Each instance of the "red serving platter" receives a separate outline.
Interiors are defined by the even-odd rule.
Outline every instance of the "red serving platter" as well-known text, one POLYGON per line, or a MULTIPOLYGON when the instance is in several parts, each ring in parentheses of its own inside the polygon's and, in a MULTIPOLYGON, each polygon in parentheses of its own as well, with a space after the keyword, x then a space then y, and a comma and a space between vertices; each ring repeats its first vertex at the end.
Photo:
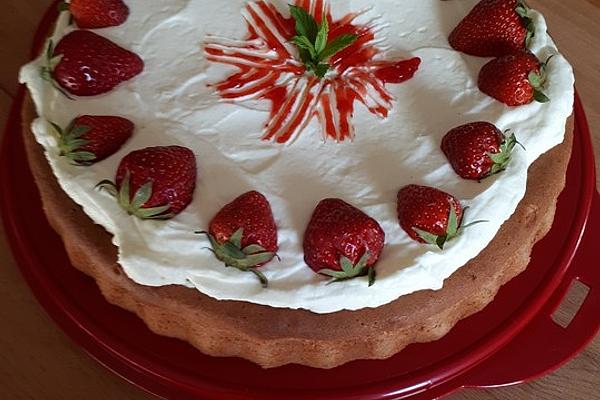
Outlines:
MULTIPOLYGON (((594 338, 600 327, 600 269, 594 253, 594 243, 600 241, 600 199, 595 186, 595 165, 589 129, 580 99, 575 102, 575 142, 567 176, 567 185, 559 200, 558 209, 552 230, 534 249, 528 270, 501 289, 496 299, 483 311, 458 323, 450 333, 436 342, 412 345, 391 359, 382 361, 357 361, 328 371, 293 365, 266 371, 245 360, 232 358, 214 358, 203 355, 187 343, 153 334, 138 317, 106 302, 93 281, 72 267, 59 236, 50 227, 43 212, 37 189, 26 161, 21 135, 21 110, 26 89, 22 87, 12 109, 0 154, 0 205, 9 242, 21 271, 39 301, 60 327, 95 359, 130 382, 159 397, 171 399, 336 399, 359 399, 363 400, 404 399, 419 400, 437 398, 463 388, 483 388, 516 384, 534 379, 557 368, 569 360, 594 338), (585 301, 570 324, 564 329, 552 321, 552 316, 575 280, 590 288, 585 301)), ((35 55, 56 16, 55 10, 50 10, 41 25, 36 40, 35 55)))

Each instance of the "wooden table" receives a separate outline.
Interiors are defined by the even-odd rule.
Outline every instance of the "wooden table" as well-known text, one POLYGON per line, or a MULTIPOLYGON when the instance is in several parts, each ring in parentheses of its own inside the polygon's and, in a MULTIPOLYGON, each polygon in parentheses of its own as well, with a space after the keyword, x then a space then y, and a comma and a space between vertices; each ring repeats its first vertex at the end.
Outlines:
MULTIPOLYGON (((153 398, 115 376, 96 363, 66 337, 47 316, 35 300, 20 275, 7 247, 0 223, 0 327, 0 398, 14 400, 37 399, 44 400, 149 399, 153 398)), ((585 104, 594 136, 595 148, 600 151, 600 17, 600 0, 529 0, 532 6, 544 12, 561 50, 575 66, 578 90, 585 104)), ((517 399, 521 400, 534 399, 555 400, 600 399, 600 337, 573 361, 554 374, 528 385, 487 391, 469 391, 450 396, 451 400, 517 399)), ((3 0, 0 23, 0 124, 4 126, 12 99, 17 91, 16 77, 19 66, 26 62, 34 28, 52 0, 3 0)))

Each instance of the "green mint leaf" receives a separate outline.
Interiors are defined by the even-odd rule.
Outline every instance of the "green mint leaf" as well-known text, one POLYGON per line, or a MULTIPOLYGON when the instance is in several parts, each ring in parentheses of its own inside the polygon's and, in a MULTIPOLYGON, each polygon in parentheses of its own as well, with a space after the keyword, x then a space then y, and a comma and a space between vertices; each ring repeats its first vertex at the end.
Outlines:
POLYGON ((303 63, 303 64, 307 65, 312 62, 312 59, 309 51, 299 48, 300 58, 303 63))
POLYGON ((306 10, 301 7, 289 5, 291 14, 294 19, 296 23, 296 31, 297 35, 301 36, 305 36, 311 43, 315 42, 319 29, 316 21, 306 10))
POLYGON ((319 56, 324 51, 327 46, 329 31, 329 27, 328 22, 326 16, 324 16, 316 38, 315 44, 315 48, 316 52, 319 56))
POLYGON ((317 66, 313 68, 314 71, 317 76, 321 78, 325 77, 326 73, 329 71, 330 65, 328 64, 318 64, 317 66))
POLYGON ((320 60, 324 61, 343 50, 352 45, 358 39, 358 35, 352 34, 345 34, 339 36, 329 43, 323 51, 319 55, 320 60))
POLYGON ((296 36, 292 38, 292 42, 301 49, 306 51, 309 53, 311 61, 317 57, 317 53, 313 45, 306 36, 296 36))

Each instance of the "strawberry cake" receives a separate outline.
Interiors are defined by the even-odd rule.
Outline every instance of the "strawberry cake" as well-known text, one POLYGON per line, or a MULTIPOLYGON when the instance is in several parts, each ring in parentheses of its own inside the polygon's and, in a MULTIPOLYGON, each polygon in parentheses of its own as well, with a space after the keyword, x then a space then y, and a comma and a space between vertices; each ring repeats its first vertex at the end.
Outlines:
POLYGON ((155 333, 186 340, 208 355, 243 357, 267 368, 293 363, 328 369, 356 359, 380 359, 392 356, 411 343, 433 341, 443 336, 460 320, 480 310, 493 300, 499 288, 526 268, 532 248, 550 229, 571 151, 574 80, 572 68, 549 37, 543 15, 517 0, 413 0, 397 1, 281 0, 173 0, 154 2, 139 0, 72 0, 61 5, 62 12, 42 54, 20 71, 30 94, 24 107, 26 149, 49 221, 62 237, 74 266, 95 279, 107 300, 139 315, 155 333))

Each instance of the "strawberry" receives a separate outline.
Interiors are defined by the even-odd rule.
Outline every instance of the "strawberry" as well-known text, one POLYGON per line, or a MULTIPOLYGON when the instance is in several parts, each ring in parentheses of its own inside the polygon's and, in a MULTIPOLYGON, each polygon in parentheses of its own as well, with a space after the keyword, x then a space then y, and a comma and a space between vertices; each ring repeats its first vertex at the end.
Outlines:
POLYGON ((485 57, 496 57, 505 55, 517 50, 525 49, 535 32, 535 25, 528 15, 529 9, 522 0, 481 0, 459 24, 449 36, 450 45, 455 49, 471 55, 485 57))
POLYGON ((332 277, 334 282, 346 280, 365 275, 369 275, 369 286, 373 285, 375 280, 375 272, 374 265, 378 260, 384 246, 385 234, 383 230, 377 222, 360 210, 339 199, 327 199, 320 202, 314 212, 305 233, 304 240, 305 263, 317 273, 332 277))
POLYGON ((214 255, 228 267, 233 267, 245 272, 252 272, 257 276, 264 288, 268 287, 268 279, 257 269, 273 259, 276 255, 278 248, 277 229, 269 201, 260 193, 253 190, 240 196, 230 203, 224 206, 215 216, 210 223, 208 232, 196 232, 208 236, 214 255))
POLYGON ((115 182, 107 181, 102 182, 97 186, 104 189, 117 198, 120 205, 130 214, 142 219, 169 219, 181 212, 191 203, 196 182, 196 161, 193 152, 185 147, 175 146, 168 146, 164 147, 151 147, 132 152, 123 158, 117 170, 115 182))
POLYGON ((547 79, 546 71, 546 63, 540 63, 536 56, 527 51, 522 51, 494 59, 482 67, 479 75, 478 86, 482 92, 510 106, 519 106, 531 103, 535 100, 541 103, 546 103, 550 99, 542 92, 547 79))
POLYGON ((81 165, 90 165, 100 161, 112 155, 120 149, 128 139, 132 136, 134 128, 134 124, 127 119, 121 117, 111 116, 95 116, 85 115, 78 117, 64 130, 56 124, 52 123, 52 125, 59 135, 59 146, 62 156, 69 158, 74 164, 81 165))
POLYGON ((42 77, 47 80, 64 93, 64 91, 77 96, 92 96, 108 92, 123 82, 129 80, 142 72, 144 64, 139 56, 127 50, 120 47, 109 40, 92 32, 83 30, 76 30, 63 37, 56 47, 50 42, 47 52, 47 65, 42 68, 42 77))
POLYGON ((442 250, 446 242, 456 237, 460 233, 463 216, 462 206, 456 198, 449 194, 434 188, 415 185, 409 185, 399 191, 397 208, 399 221, 401 226, 411 238, 419 242, 437 245, 442 250))
POLYGON ((474 122, 453 129, 443 138, 441 147, 457 174, 465 179, 480 180, 505 170, 511 160, 512 152, 518 142, 514 134, 506 136, 496 127, 492 124, 487 122, 474 122))
POLYGON ((126 21, 129 15, 129 8, 124 4, 122 0, 71 0, 70 3, 61 3, 58 8, 62 11, 70 11, 77 26, 86 29, 92 29, 103 28, 121 25, 126 21))

